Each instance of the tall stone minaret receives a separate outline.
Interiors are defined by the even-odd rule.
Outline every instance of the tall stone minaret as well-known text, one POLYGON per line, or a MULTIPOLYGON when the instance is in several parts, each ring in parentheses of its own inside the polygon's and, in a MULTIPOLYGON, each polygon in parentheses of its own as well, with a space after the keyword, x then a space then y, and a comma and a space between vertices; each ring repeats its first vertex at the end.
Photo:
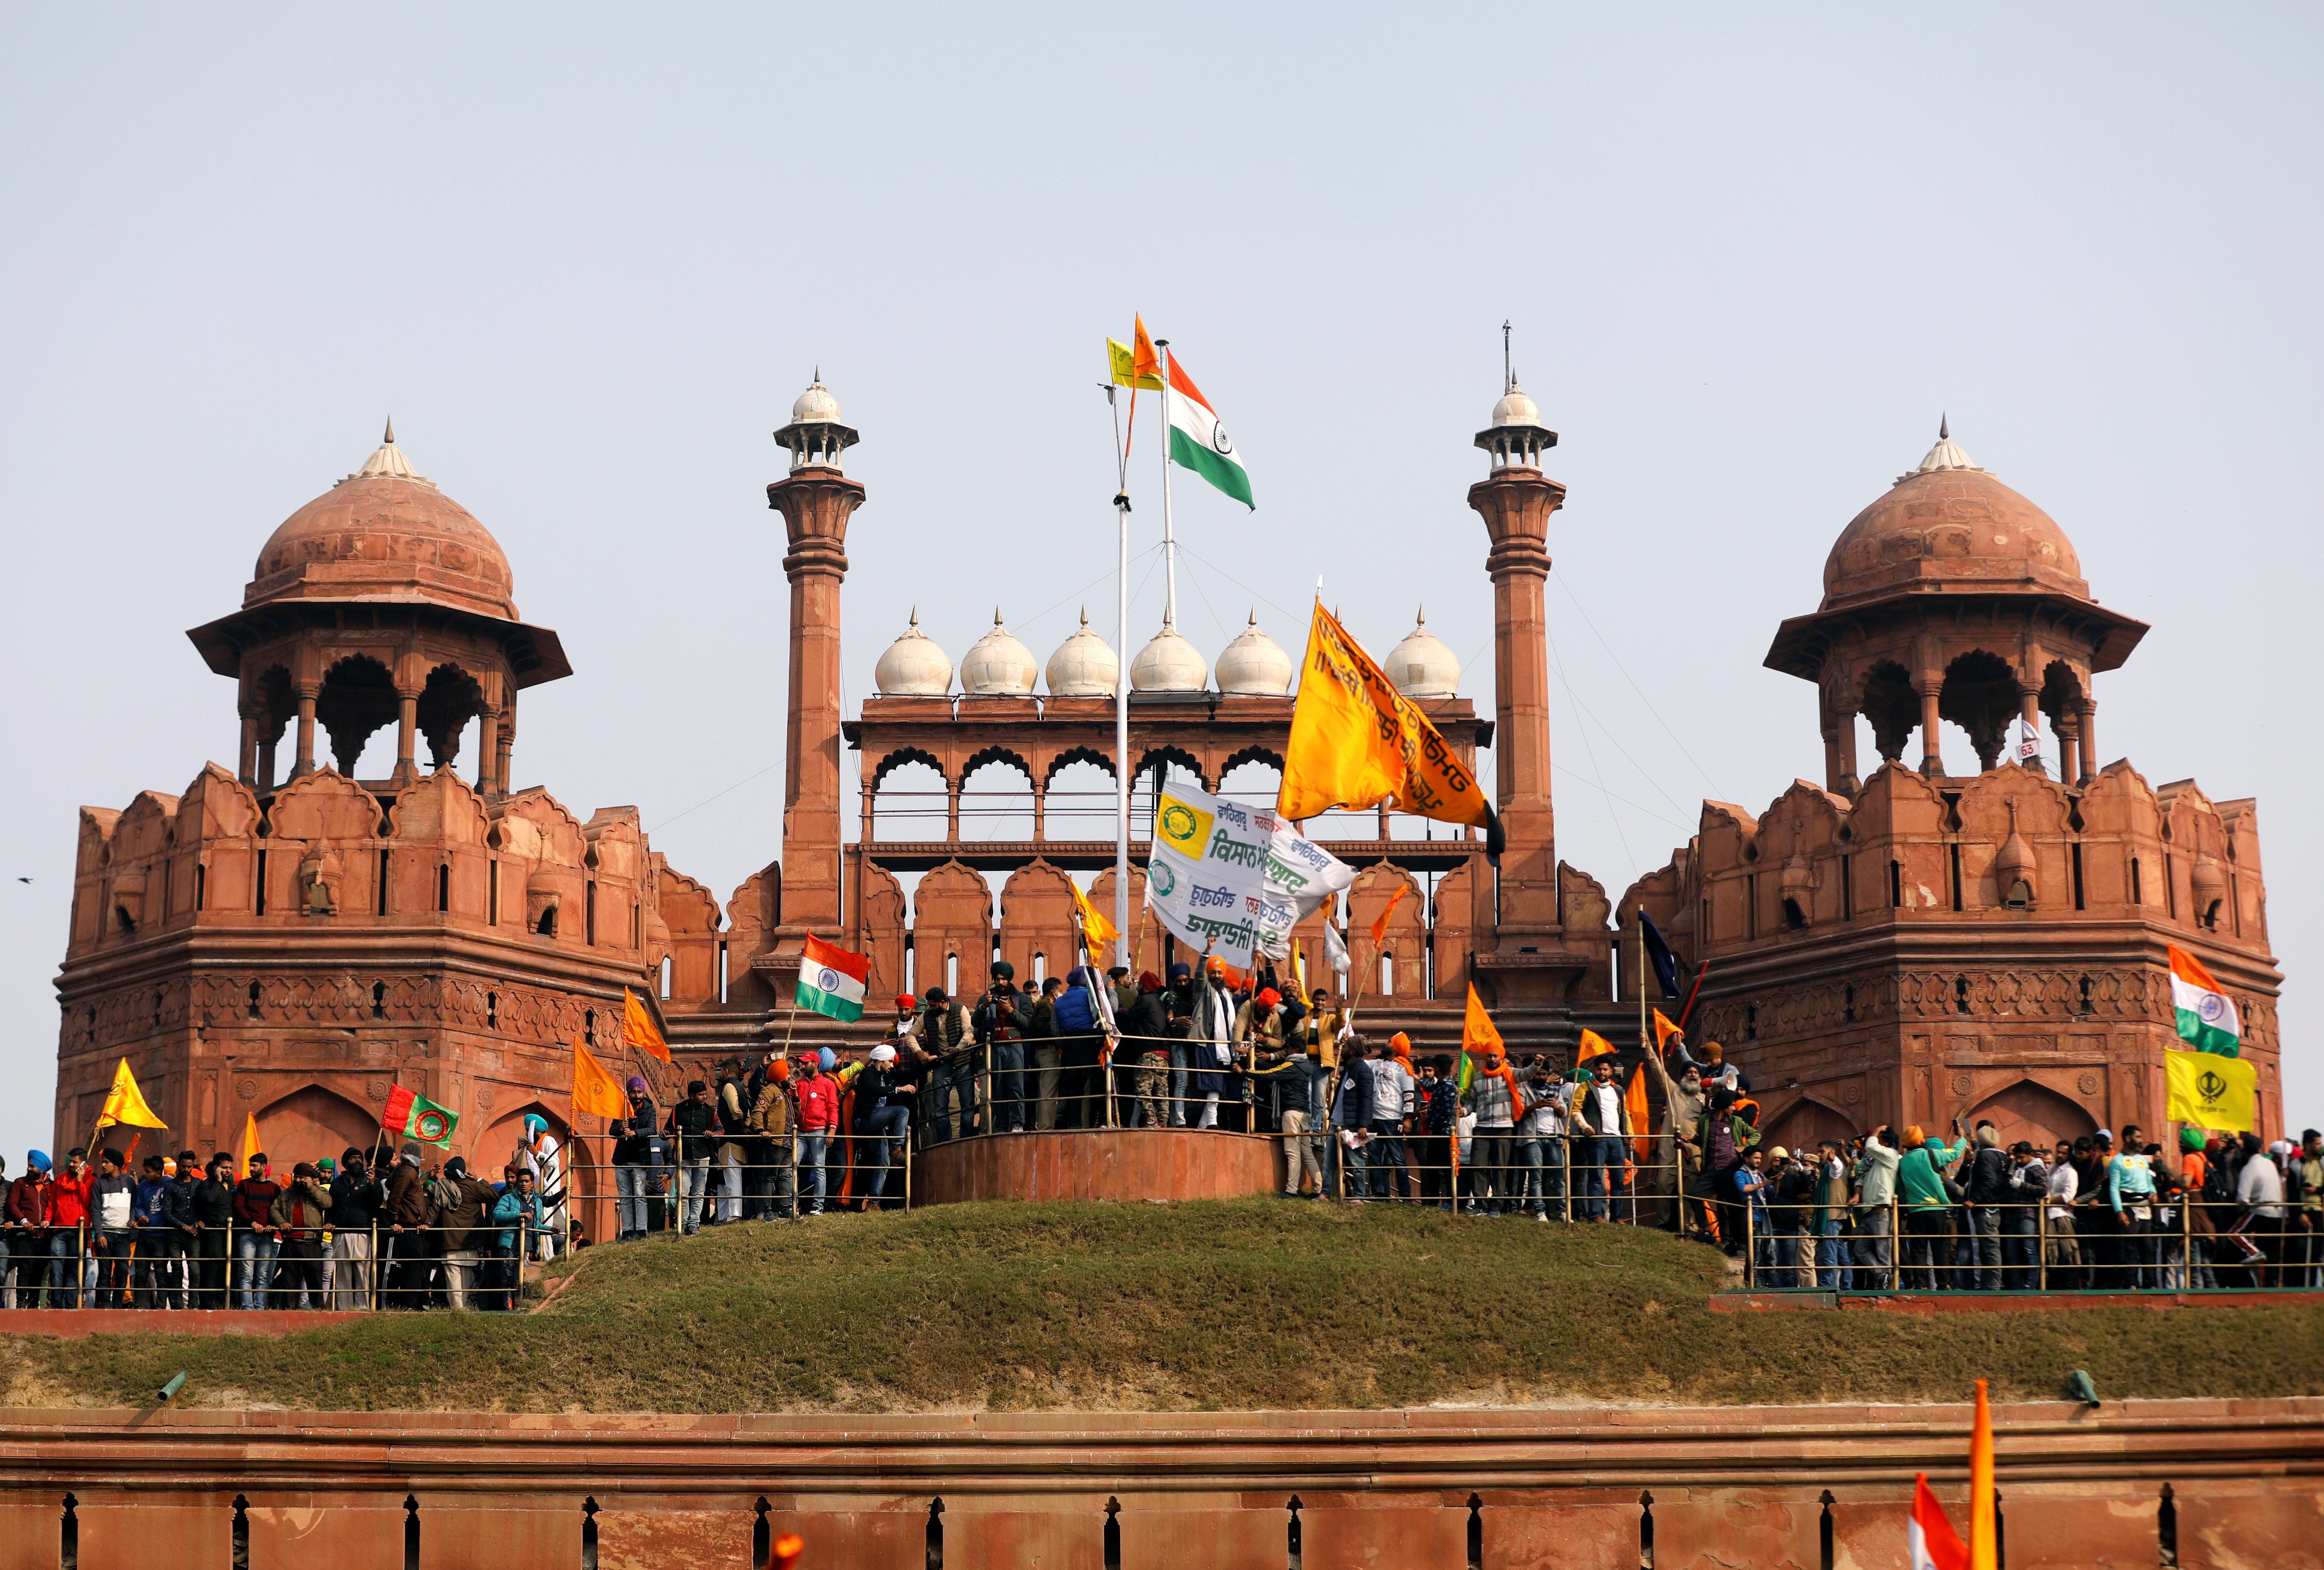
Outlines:
POLYGON ((840 423, 840 406, 820 381, 819 369, 812 384, 795 402, 790 422, 773 436, 791 454, 788 475, 767 487, 770 506, 784 515, 788 549, 781 564, 790 584, 788 711, 778 955, 798 955, 807 933, 835 940, 841 932, 843 859, 841 808, 842 691, 840 601, 847 562, 844 547, 848 521, 865 496, 864 486, 843 474, 840 454, 860 440, 857 431, 840 423))
POLYGON ((1467 500, 1485 519, 1491 545, 1486 565, 1494 585, 1497 806, 1505 832, 1495 949, 1505 955, 1551 950, 1561 929, 1552 803, 1545 588, 1552 561, 1545 545, 1550 516, 1564 502, 1566 488, 1541 473, 1540 454, 1556 443, 1557 434, 1543 426, 1537 408, 1508 372, 1489 427, 1474 439, 1491 459, 1489 477, 1471 485, 1467 500))

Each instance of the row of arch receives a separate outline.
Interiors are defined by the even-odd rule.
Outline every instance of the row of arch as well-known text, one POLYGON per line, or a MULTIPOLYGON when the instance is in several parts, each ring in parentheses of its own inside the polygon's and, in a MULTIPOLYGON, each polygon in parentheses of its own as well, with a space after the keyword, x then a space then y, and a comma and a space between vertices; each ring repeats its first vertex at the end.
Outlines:
POLYGON ((301 777, 315 767, 315 728, 320 726, 337 771, 352 779, 373 737, 390 725, 400 727, 395 771, 405 776, 416 767, 414 739, 425 739, 431 770, 454 766, 471 721, 486 721, 480 777, 505 778, 501 762, 513 736, 514 704, 494 705, 487 691, 492 675, 454 658, 438 662, 417 685, 400 684, 386 662, 370 653, 351 653, 335 659, 310 690, 303 690, 287 663, 272 661, 247 679, 242 702, 244 778, 259 789, 272 789, 278 779, 277 750, 287 730, 298 726, 297 753, 290 777, 301 777))
MULTIPOLYGON (((947 786, 959 787, 988 766, 1001 765, 1015 769, 1038 790, 1048 790, 1061 771, 1076 764, 1092 766, 1111 780, 1115 776, 1112 754, 1087 745, 1071 746, 1045 756, 1038 770, 1025 749, 997 744, 982 748, 962 762, 956 776, 946 774, 943 760, 928 748, 914 746, 899 747, 881 756, 866 771, 865 789, 875 792, 897 768, 918 764, 934 772, 947 786)), ((1279 771, 1284 759, 1278 749, 1259 745, 1247 746, 1227 756, 1213 776, 1188 749, 1167 745, 1149 748, 1139 757, 1137 776, 1149 777, 1157 767, 1176 767, 1193 776, 1206 792, 1222 788, 1223 781, 1246 764, 1261 763, 1279 771)))
MULTIPOLYGON (((2045 1153, 2057 1143, 2095 1134, 2100 1125, 2084 1105, 2029 1077, 1986 1096, 1960 1117, 1964 1126, 1973 1128, 1979 1121, 1992 1121, 2004 1149, 2023 1139, 2045 1153)), ((1769 1119, 1763 1143, 1793 1150, 1812 1149, 1826 1138, 1844 1143, 1866 1132, 1853 1114, 1812 1089, 1769 1119)))
MULTIPOLYGON (((1935 717, 1961 728, 1985 770, 1996 767, 2006 748, 2010 723, 2037 711, 2050 720, 2052 732, 2062 736, 2077 727, 2090 702, 2082 677, 2065 659, 2053 660, 2042 669, 2038 684, 2002 656, 1981 648, 1958 655, 1946 666, 1933 694, 1902 663, 1884 659, 1872 665, 1855 685, 1850 712, 1862 713, 1870 723, 1877 748, 1884 760, 1899 761, 1915 729, 1924 729, 1932 694, 1935 717)), ((1923 736, 1924 752, 1935 757, 1939 750, 1934 736, 1923 736)))

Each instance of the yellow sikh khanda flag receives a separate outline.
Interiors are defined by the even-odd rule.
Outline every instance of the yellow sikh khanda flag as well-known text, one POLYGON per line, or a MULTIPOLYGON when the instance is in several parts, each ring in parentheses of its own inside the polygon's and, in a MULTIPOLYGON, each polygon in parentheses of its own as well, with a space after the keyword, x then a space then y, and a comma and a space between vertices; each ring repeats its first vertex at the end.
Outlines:
POLYGON ((574 1066, 573 1109, 576 1116, 586 1115, 615 1118, 627 1116, 629 1111, 627 1098, 620 1083, 586 1048, 577 1032, 573 1039, 574 1066))
POLYGON ((168 1126, 145 1103, 127 1060, 124 1057, 120 1060, 110 1089, 97 1120, 97 1127, 116 1125, 162 1130, 168 1126))
POLYGON ((1320 602, 1314 609, 1283 769, 1277 811, 1295 822, 1336 807, 1370 808, 1384 803, 1424 818, 1485 828, 1489 855, 1498 856, 1502 843, 1499 821, 1476 780, 1430 721, 1395 685, 1320 602))
POLYGON ((2164 1052, 2167 1080, 2167 1117, 2216 1133, 2256 1132, 2256 1069, 2251 1061, 2214 1052, 2171 1050, 2164 1052))

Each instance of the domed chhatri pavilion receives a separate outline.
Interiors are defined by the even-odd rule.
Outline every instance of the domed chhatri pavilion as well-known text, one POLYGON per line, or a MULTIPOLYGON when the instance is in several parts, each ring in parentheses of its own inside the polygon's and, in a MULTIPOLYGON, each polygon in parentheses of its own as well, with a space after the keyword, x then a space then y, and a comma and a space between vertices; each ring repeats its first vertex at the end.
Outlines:
MULTIPOLYGON (((843 464, 859 436, 817 375, 775 436, 789 464, 766 493, 783 521, 790 639, 780 854, 723 900, 653 854, 630 807, 578 819, 540 790, 512 788, 518 693, 570 674, 556 634, 519 620, 508 559, 480 522, 414 471, 392 435, 359 470, 290 516, 264 544, 240 611, 189 634, 210 668, 237 683, 237 767, 206 766, 180 796, 143 793, 125 810, 84 809, 71 937, 63 972, 57 1140, 79 1143, 122 1055, 187 1143, 227 1149, 251 1113, 263 1142, 320 1150, 364 1142, 398 1083, 457 1111, 470 1159, 496 1168, 530 1110, 568 1134, 572 1037, 617 1058, 622 988, 649 998, 679 1057, 672 1079, 783 1035, 800 951, 812 935, 870 954, 874 998, 952 976, 973 987, 996 954, 1027 975, 1070 962, 1074 874, 1111 907, 1112 838, 1055 835, 1047 797, 1070 765, 1131 768, 1141 807, 1172 766, 1214 788, 1245 762, 1281 763, 1298 666, 1256 619, 1209 659, 1169 620, 1129 659, 1130 753, 1114 756, 1120 653, 1087 618, 1044 658, 1009 630, 1002 611, 955 662, 914 616, 876 662, 876 694, 843 712, 839 631, 849 523, 867 495, 843 464), (998 762, 1026 781, 1030 834, 1006 840, 963 835, 961 797, 972 774, 998 762), (942 813, 896 811, 890 776, 917 763, 941 778, 942 813), (369 737, 392 724, 398 748, 385 778, 351 778, 369 737), (851 750, 857 801, 852 832, 844 801, 851 750)), ((1642 904, 1704 974, 1692 1035, 1717 1037, 1753 1072, 1772 1137, 1789 1145, 1888 1122, 1994 1116, 2014 1138, 2163 1121, 2161 1051, 2173 1038, 2163 952, 2174 941, 2201 955, 2240 1006, 2271 1134, 2282 1117, 2255 807, 2098 762, 2093 677, 2120 668, 2145 629, 2097 603, 2064 531, 1941 435, 1924 460, 1847 526, 1828 557, 1818 610, 1781 624, 1766 663, 1817 684, 1824 778, 1794 782, 1762 815, 1710 802, 1690 842, 1618 899, 1555 855, 1545 656, 1549 526, 1566 492, 1542 467, 1557 437, 1512 379, 1474 442, 1489 461, 1465 500, 1485 520, 1494 646, 1492 716, 1457 695, 1461 665, 1422 612, 1380 663, 1467 762, 1489 746, 1507 847, 1496 868, 1475 834, 1367 814, 1359 838, 1313 826, 1360 875, 1342 909, 1320 911, 1294 934, 1320 978, 1327 919, 1345 932, 1374 1025, 1449 1047, 1473 983, 1514 1044, 1568 1051, 1585 1024, 1622 1040, 1638 1006, 1617 935, 1642 904), (1940 756, 1943 721, 1966 730, 1977 759, 1940 756), (1859 775, 1856 716, 1866 718, 1881 762, 1859 775)), ((594 1125, 573 1141, 585 1197, 607 1153, 594 1125)), ((880 1011, 854 1028, 801 1019, 795 1039, 870 1038, 880 1011)), ((1167 953, 1149 928, 1140 963, 1167 953)))

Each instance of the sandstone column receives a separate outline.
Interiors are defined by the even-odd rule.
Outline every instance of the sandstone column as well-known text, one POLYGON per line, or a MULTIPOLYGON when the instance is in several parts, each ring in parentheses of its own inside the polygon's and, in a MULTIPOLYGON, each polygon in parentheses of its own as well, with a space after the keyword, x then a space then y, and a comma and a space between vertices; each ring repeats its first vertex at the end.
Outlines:
POLYGON ((848 563, 844 549, 847 526, 866 491, 841 471, 841 454, 860 438, 838 422, 839 406, 817 379, 794 405, 791 422, 774 436, 793 454, 788 476, 766 487, 770 506, 784 516, 788 549, 781 564, 790 585, 781 902, 776 934, 778 954, 798 955, 809 933, 833 941, 842 938, 841 590, 848 563))

